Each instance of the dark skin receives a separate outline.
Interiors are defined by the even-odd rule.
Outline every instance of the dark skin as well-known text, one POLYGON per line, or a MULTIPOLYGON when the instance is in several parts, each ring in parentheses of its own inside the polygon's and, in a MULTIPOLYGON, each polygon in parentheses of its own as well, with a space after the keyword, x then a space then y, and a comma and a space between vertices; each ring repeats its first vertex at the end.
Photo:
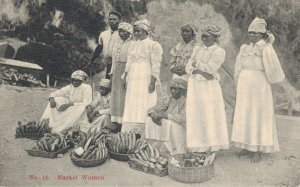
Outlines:
MULTIPOLYGON (((95 116, 99 115, 99 111, 98 110, 94 110, 94 112, 92 106, 88 105, 86 108, 88 117, 89 119, 93 119, 95 116)), ((109 93, 110 89, 105 87, 100 86, 98 89, 101 96, 105 96, 109 93)))
MULTIPOLYGON (((202 40, 203 44, 207 47, 209 47, 215 44, 217 40, 217 36, 209 33, 205 33, 201 35, 202 40)), ((191 73, 194 74, 200 74, 208 80, 213 80, 214 78, 214 76, 213 75, 206 72, 204 72, 200 70, 195 70, 191 73)))
MULTIPOLYGON (((121 20, 118 18, 119 17, 113 14, 110 14, 109 16, 109 20, 108 22, 110 27, 112 31, 116 31, 118 30, 118 26, 121 20)), ((93 63, 96 58, 98 58, 101 53, 103 49, 103 45, 98 45, 95 50, 93 56, 91 60, 91 63, 93 63)))
MULTIPOLYGON (((155 123, 160 126, 162 125, 161 122, 162 119, 168 119, 168 117, 166 113, 162 113, 154 112, 152 113, 149 114, 149 115, 154 123, 155 123)), ((174 87, 170 87, 170 91, 173 98, 177 100, 177 99, 181 98, 184 94, 184 89, 174 87)))
MULTIPOLYGON (((67 109, 72 106, 74 106, 74 105, 71 101, 70 103, 64 104, 60 106, 57 110, 61 112, 65 111, 67 109)), ((80 86, 83 82, 82 80, 77 79, 73 79, 72 78, 71 83, 75 88, 80 86)), ((49 98, 50 106, 51 108, 55 108, 56 107, 56 103, 53 97, 51 97, 49 98)))
POLYGON ((253 32, 248 32, 248 38, 250 42, 254 44, 261 40, 262 38, 263 40, 263 33, 253 32))
MULTIPOLYGON (((146 31, 141 28, 137 26, 134 26, 134 34, 135 38, 139 40, 143 40, 147 38, 148 34, 147 31, 146 31)), ((155 90, 155 86, 156 78, 153 76, 151 76, 151 80, 148 86, 148 91, 149 93, 153 93, 155 90)), ((127 74, 127 72, 125 72, 125 76, 124 80, 126 80, 127 74)), ((124 86, 124 90, 126 87, 126 83, 124 86)))
MULTIPOLYGON (((188 27, 183 27, 181 30, 181 34, 182 38, 186 44, 187 44, 192 41, 195 36, 194 32, 193 32, 192 28, 188 27)), ((184 75, 185 73, 186 75, 185 68, 183 67, 173 67, 171 70, 171 72, 176 74, 180 76, 184 75)))

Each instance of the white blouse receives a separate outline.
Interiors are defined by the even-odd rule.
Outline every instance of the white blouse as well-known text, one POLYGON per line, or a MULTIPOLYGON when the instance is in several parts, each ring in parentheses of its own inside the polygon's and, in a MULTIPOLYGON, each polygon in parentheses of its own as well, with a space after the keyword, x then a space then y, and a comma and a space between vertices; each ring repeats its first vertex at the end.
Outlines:
POLYGON ((75 87, 71 84, 64 87, 58 90, 51 93, 49 97, 63 97, 70 100, 68 101, 74 103, 75 107, 77 105, 81 105, 81 104, 86 106, 90 104, 92 101, 92 89, 90 85, 88 84, 82 83, 79 87, 75 87))
POLYGON ((159 80, 160 69, 162 58, 163 51, 161 46, 159 43, 148 38, 147 38, 143 40, 141 40, 133 41, 129 44, 127 57, 127 61, 126 65, 125 72, 129 72, 129 71, 131 64, 136 63, 150 63, 151 67, 151 75, 157 79, 159 80))
POLYGON ((200 70, 207 73, 214 75, 215 78, 219 80, 219 76, 217 72, 218 70, 224 62, 225 58, 225 50, 217 45, 213 45, 209 47, 203 46, 196 46, 194 49, 191 57, 187 64, 185 69, 187 73, 191 75, 190 77, 194 78, 201 81, 202 80, 208 80, 200 74, 193 74, 191 73, 195 70, 200 70))
POLYGON ((285 77, 285 76, 281 67, 279 60, 275 51, 270 43, 266 43, 263 39, 257 42, 258 43, 247 45, 242 45, 239 53, 236 60, 234 77, 236 81, 237 80, 240 73, 243 69, 248 69, 265 72, 266 75, 270 83, 273 83, 282 81, 285 77))

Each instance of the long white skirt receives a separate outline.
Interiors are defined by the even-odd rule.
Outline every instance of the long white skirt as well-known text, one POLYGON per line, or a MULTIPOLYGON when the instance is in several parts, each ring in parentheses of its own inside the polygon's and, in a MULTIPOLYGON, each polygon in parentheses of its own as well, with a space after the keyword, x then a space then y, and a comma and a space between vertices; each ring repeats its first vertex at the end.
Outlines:
POLYGON ((156 90, 152 93, 148 93, 148 87, 150 83, 151 79, 151 68, 150 64, 145 62, 139 63, 132 63, 130 67, 130 71, 128 73, 127 86, 124 111, 123 118, 123 122, 122 131, 124 131, 123 128, 128 132, 131 128, 136 129, 135 125, 139 126, 145 124, 147 115, 147 110, 152 107, 156 105, 157 97, 156 90))
MULTIPOLYGON (((86 106, 82 105, 78 105, 69 107, 69 108, 62 112, 60 112, 55 108, 51 108, 49 102, 41 118, 41 119, 45 118, 49 118, 49 127, 52 127, 52 132, 54 132, 58 133, 63 131, 64 130, 79 124, 79 125, 83 124, 88 123, 88 120, 86 112, 86 106)), ((57 108, 63 104, 65 103, 69 103, 68 99, 60 97, 55 97, 55 100, 57 104, 57 108)))
POLYGON ((217 80, 205 81, 200 81, 190 77, 189 80, 188 85, 186 109, 187 109, 186 117, 187 121, 186 128, 187 146, 190 150, 195 152, 216 151, 222 149, 229 149, 229 144, 227 128, 225 109, 221 88, 217 80))
POLYGON ((262 72, 251 70, 242 70, 239 76, 237 87, 237 91, 236 104, 234 116, 232 136, 231 140, 236 147, 246 149, 250 151, 256 152, 258 151, 267 153, 272 152, 279 151, 279 146, 277 136, 273 104, 273 100, 271 86, 267 80, 264 72, 262 72))

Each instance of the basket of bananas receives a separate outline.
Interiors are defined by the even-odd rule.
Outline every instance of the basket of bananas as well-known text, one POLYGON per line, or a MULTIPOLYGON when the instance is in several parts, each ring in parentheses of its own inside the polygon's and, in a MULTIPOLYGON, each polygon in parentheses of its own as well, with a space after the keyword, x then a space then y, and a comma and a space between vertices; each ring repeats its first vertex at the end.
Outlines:
POLYGON ((30 150, 26 150, 29 155, 31 156, 49 158, 57 158, 59 154, 63 154, 67 152, 69 147, 63 135, 61 134, 52 134, 46 133, 40 140, 36 142, 36 146, 34 147, 30 150))
POLYGON ((135 154, 133 154, 129 157, 130 161, 128 163, 130 168, 147 173, 158 176, 162 177, 168 175, 168 159, 165 157, 161 156, 157 148, 153 148, 151 145, 146 143, 145 146, 143 146, 135 151, 135 154))
POLYGON ((146 140, 137 139, 135 134, 129 133, 120 133, 120 132, 116 134, 110 134, 107 142, 108 151, 111 158, 112 158, 119 161, 127 161, 129 160, 129 156, 133 154, 135 150, 139 149, 139 147, 140 147, 146 143, 146 140))
POLYGON ((74 165, 81 167, 92 167, 97 166, 103 164, 106 160, 108 156, 108 151, 106 147, 105 148, 106 134, 104 131, 97 132, 97 128, 92 131, 91 132, 91 127, 86 134, 80 134, 79 139, 80 139, 79 143, 75 143, 75 150, 72 151, 70 155, 71 160, 74 165))
POLYGON ((49 127, 49 119, 47 118, 48 119, 43 119, 39 121, 29 121, 28 123, 24 124, 22 124, 19 120, 18 122, 18 126, 16 129, 15 139, 16 138, 26 138, 30 139, 37 140, 41 139, 45 133, 50 133, 52 129, 52 128, 49 127))
POLYGON ((97 166, 103 164, 106 160, 108 156, 108 151, 106 147, 105 148, 105 143, 102 141, 98 141, 94 143, 96 144, 90 145, 85 149, 81 147, 78 148, 71 152, 70 157, 73 164, 80 167, 92 167, 97 166))

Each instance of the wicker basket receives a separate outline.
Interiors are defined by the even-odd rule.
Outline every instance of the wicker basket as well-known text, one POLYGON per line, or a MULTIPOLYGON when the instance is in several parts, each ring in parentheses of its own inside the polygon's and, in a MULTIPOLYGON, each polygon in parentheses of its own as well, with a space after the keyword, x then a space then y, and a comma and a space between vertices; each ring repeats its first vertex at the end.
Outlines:
POLYGON ((69 147, 65 147, 60 150, 56 152, 49 152, 37 150, 30 149, 32 150, 26 150, 29 155, 32 156, 37 157, 50 158, 52 159, 57 158, 58 153, 59 154, 63 154, 67 152, 69 147))
POLYGON ((128 161, 129 167, 133 169, 147 173, 158 176, 163 177, 167 175, 168 175, 168 169, 166 168, 162 169, 164 170, 159 170, 155 168, 152 168, 147 166, 141 165, 132 161, 128 161))
POLYGON ((93 167, 98 166, 102 164, 106 161, 107 157, 106 157, 102 159, 94 159, 88 160, 76 158, 73 154, 73 152, 71 152, 70 157, 73 164, 80 167, 93 167))
POLYGON ((127 161, 125 162, 129 161, 129 156, 132 154, 125 154, 117 153, 113 152, 108 149, 108 152, 111 158, 119 161, 127 161))
MULTIPOLYGON (((169 161, 168 168, 168 172, 170 176, 172 179, 180 182, 189 183, 200 183, 211 179, 214 175, 214 163, 211 164, 206 166, 200 167, 178 167, 173 164, 169 161)), ((183 160, 184 154, 179 154, 181 155, 174 155, 175 159, 180 161, 183 160)))

